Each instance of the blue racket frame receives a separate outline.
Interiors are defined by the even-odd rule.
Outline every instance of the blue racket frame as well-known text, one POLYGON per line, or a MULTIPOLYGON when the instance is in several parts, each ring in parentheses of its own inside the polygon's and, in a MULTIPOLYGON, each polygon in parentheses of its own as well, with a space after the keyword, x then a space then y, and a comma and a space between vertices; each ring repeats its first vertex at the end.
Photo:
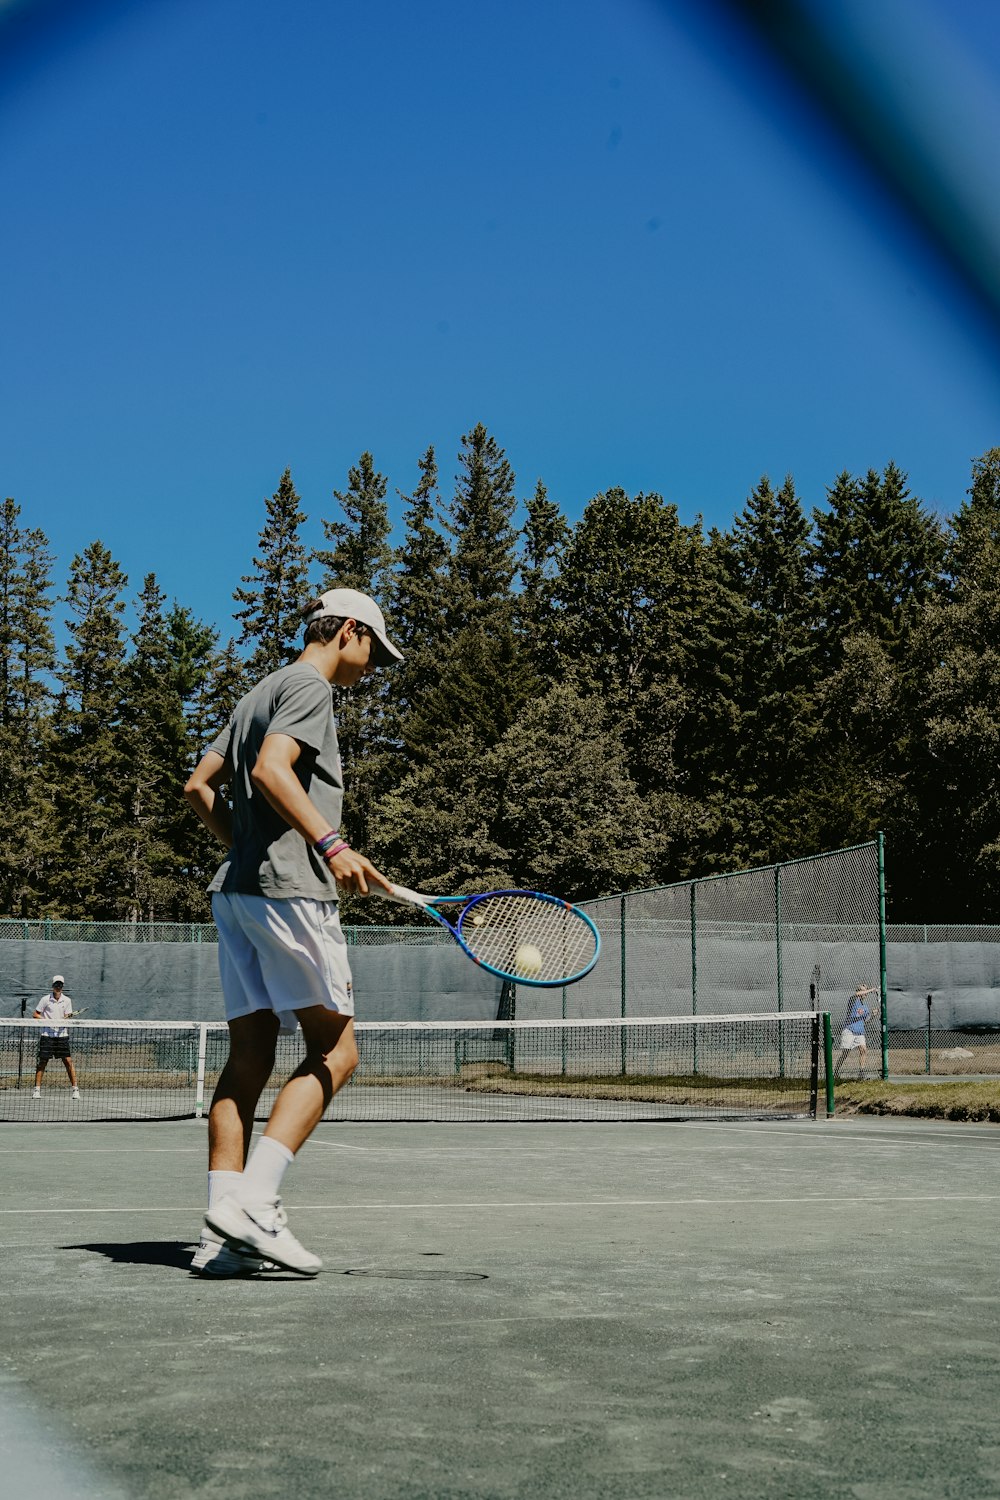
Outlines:
POLYGON ((539 988, 560 988, 579 981, 592 971, 600 956, 601 946, 600 934, 595 924, 587 914, 571 903, 547 893, 530 890, 496 890, 468 896, 429 896, 398 887, 398 891, 406 891, 406 895, 396 894, 393 899, 419 907, 431 916, 450 933, 465 954, 479 967, 497 977, 520 986, 539 988), (571 913, 588 927, 594 940, 594 953, 587 963, 574 974, 553 979, 532 979, 498 967, 481 958, 470 948, 463 935, 462 928, 467 917, 483 902, 497 897, 534 898, 571 913), (436 908, 440 905, 451 906, 462 905, 456 926, 436 908))

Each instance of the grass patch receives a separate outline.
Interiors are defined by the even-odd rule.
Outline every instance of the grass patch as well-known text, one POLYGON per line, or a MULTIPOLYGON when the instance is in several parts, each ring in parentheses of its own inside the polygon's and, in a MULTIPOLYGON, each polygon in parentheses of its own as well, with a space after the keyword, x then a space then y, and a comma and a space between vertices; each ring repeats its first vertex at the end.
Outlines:
POLYGON ((902 1084, 873 1080, 840 1082, 836 1085, 836 1115, 863 1115, 902 1116, 1000 1123, 1000 1080, 969 1083, 902 1084))

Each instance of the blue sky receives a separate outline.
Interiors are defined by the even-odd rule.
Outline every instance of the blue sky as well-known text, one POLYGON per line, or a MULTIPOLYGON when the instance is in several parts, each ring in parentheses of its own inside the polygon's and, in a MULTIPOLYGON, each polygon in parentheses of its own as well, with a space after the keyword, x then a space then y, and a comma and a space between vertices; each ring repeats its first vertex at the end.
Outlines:
MULTIPOLYGON (((100 536, 128 573, 133 594, 152 569, 166 592, 229 635, 232 591, 251 562, 267 496, 289 465, 308 514, 311 545, 360 452, 370 449, 394 492, 415 486, 418 456, 433 442, 448 491, 462 434, 482 420, 505 448, 525 496, 540 477, 571 520, 600 489, 659 490, 686 519, 727 527, 761 474, 793 474, 805 505, 820 504, 836 473, 899 462, 928 506, 947 514, 963 500, 972 458, 1000 441, 997 357, 969 308, 763 72, 750 69, 738 35, 695 28, 681 0, 504 0, 344 3, 340 0, 149 0, 97 9, 72 30, 42 25, 0 77, 0 188, 6 215, 0 319, 0 485, 52 539, 61 591, 73 554, 100 536)), ((950 40, 988 92, 1000 65, 1000 18, 988 0, 909 0, 907 16, 949 21, 950 40)), ((997 199, 996 135, 971 164, 997 199)))

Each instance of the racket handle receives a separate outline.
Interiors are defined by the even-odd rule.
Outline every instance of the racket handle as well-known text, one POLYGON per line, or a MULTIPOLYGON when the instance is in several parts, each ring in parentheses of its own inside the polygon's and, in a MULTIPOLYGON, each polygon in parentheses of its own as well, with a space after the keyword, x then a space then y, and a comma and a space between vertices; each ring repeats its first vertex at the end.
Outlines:
POLYGON ((422 907, 428 904, 427 899, 416 892, 400 885, 394 885, 388 890, 373 886, 372 889, 373 893, 400 904, 422 907))

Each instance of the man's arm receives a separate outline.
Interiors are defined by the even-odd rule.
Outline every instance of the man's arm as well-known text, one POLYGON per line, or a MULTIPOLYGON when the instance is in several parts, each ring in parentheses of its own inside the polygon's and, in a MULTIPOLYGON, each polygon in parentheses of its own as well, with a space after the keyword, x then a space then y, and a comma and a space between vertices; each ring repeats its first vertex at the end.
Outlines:
MULTIPOLYGON (((266 735, 251 773, 251 780, 281 817, 309 843, 313 844, 329 831, 329 826, 306 793, 293 768, 302 753, 302 743, 288 735, 276 733, 266 735)), ((369 878, 389 891, 392 883, 374 867, 366 857, 348 847, 326 863, 339 886, 367 895, 369 878)))
POLYGON ((228 850, 232 844, 232 824, 231 809, 221 794, 221 788, 230 773, 230 768, 227 760, 214 751, 207 751, 184 787, 185 798, 201 820, 228 850))

